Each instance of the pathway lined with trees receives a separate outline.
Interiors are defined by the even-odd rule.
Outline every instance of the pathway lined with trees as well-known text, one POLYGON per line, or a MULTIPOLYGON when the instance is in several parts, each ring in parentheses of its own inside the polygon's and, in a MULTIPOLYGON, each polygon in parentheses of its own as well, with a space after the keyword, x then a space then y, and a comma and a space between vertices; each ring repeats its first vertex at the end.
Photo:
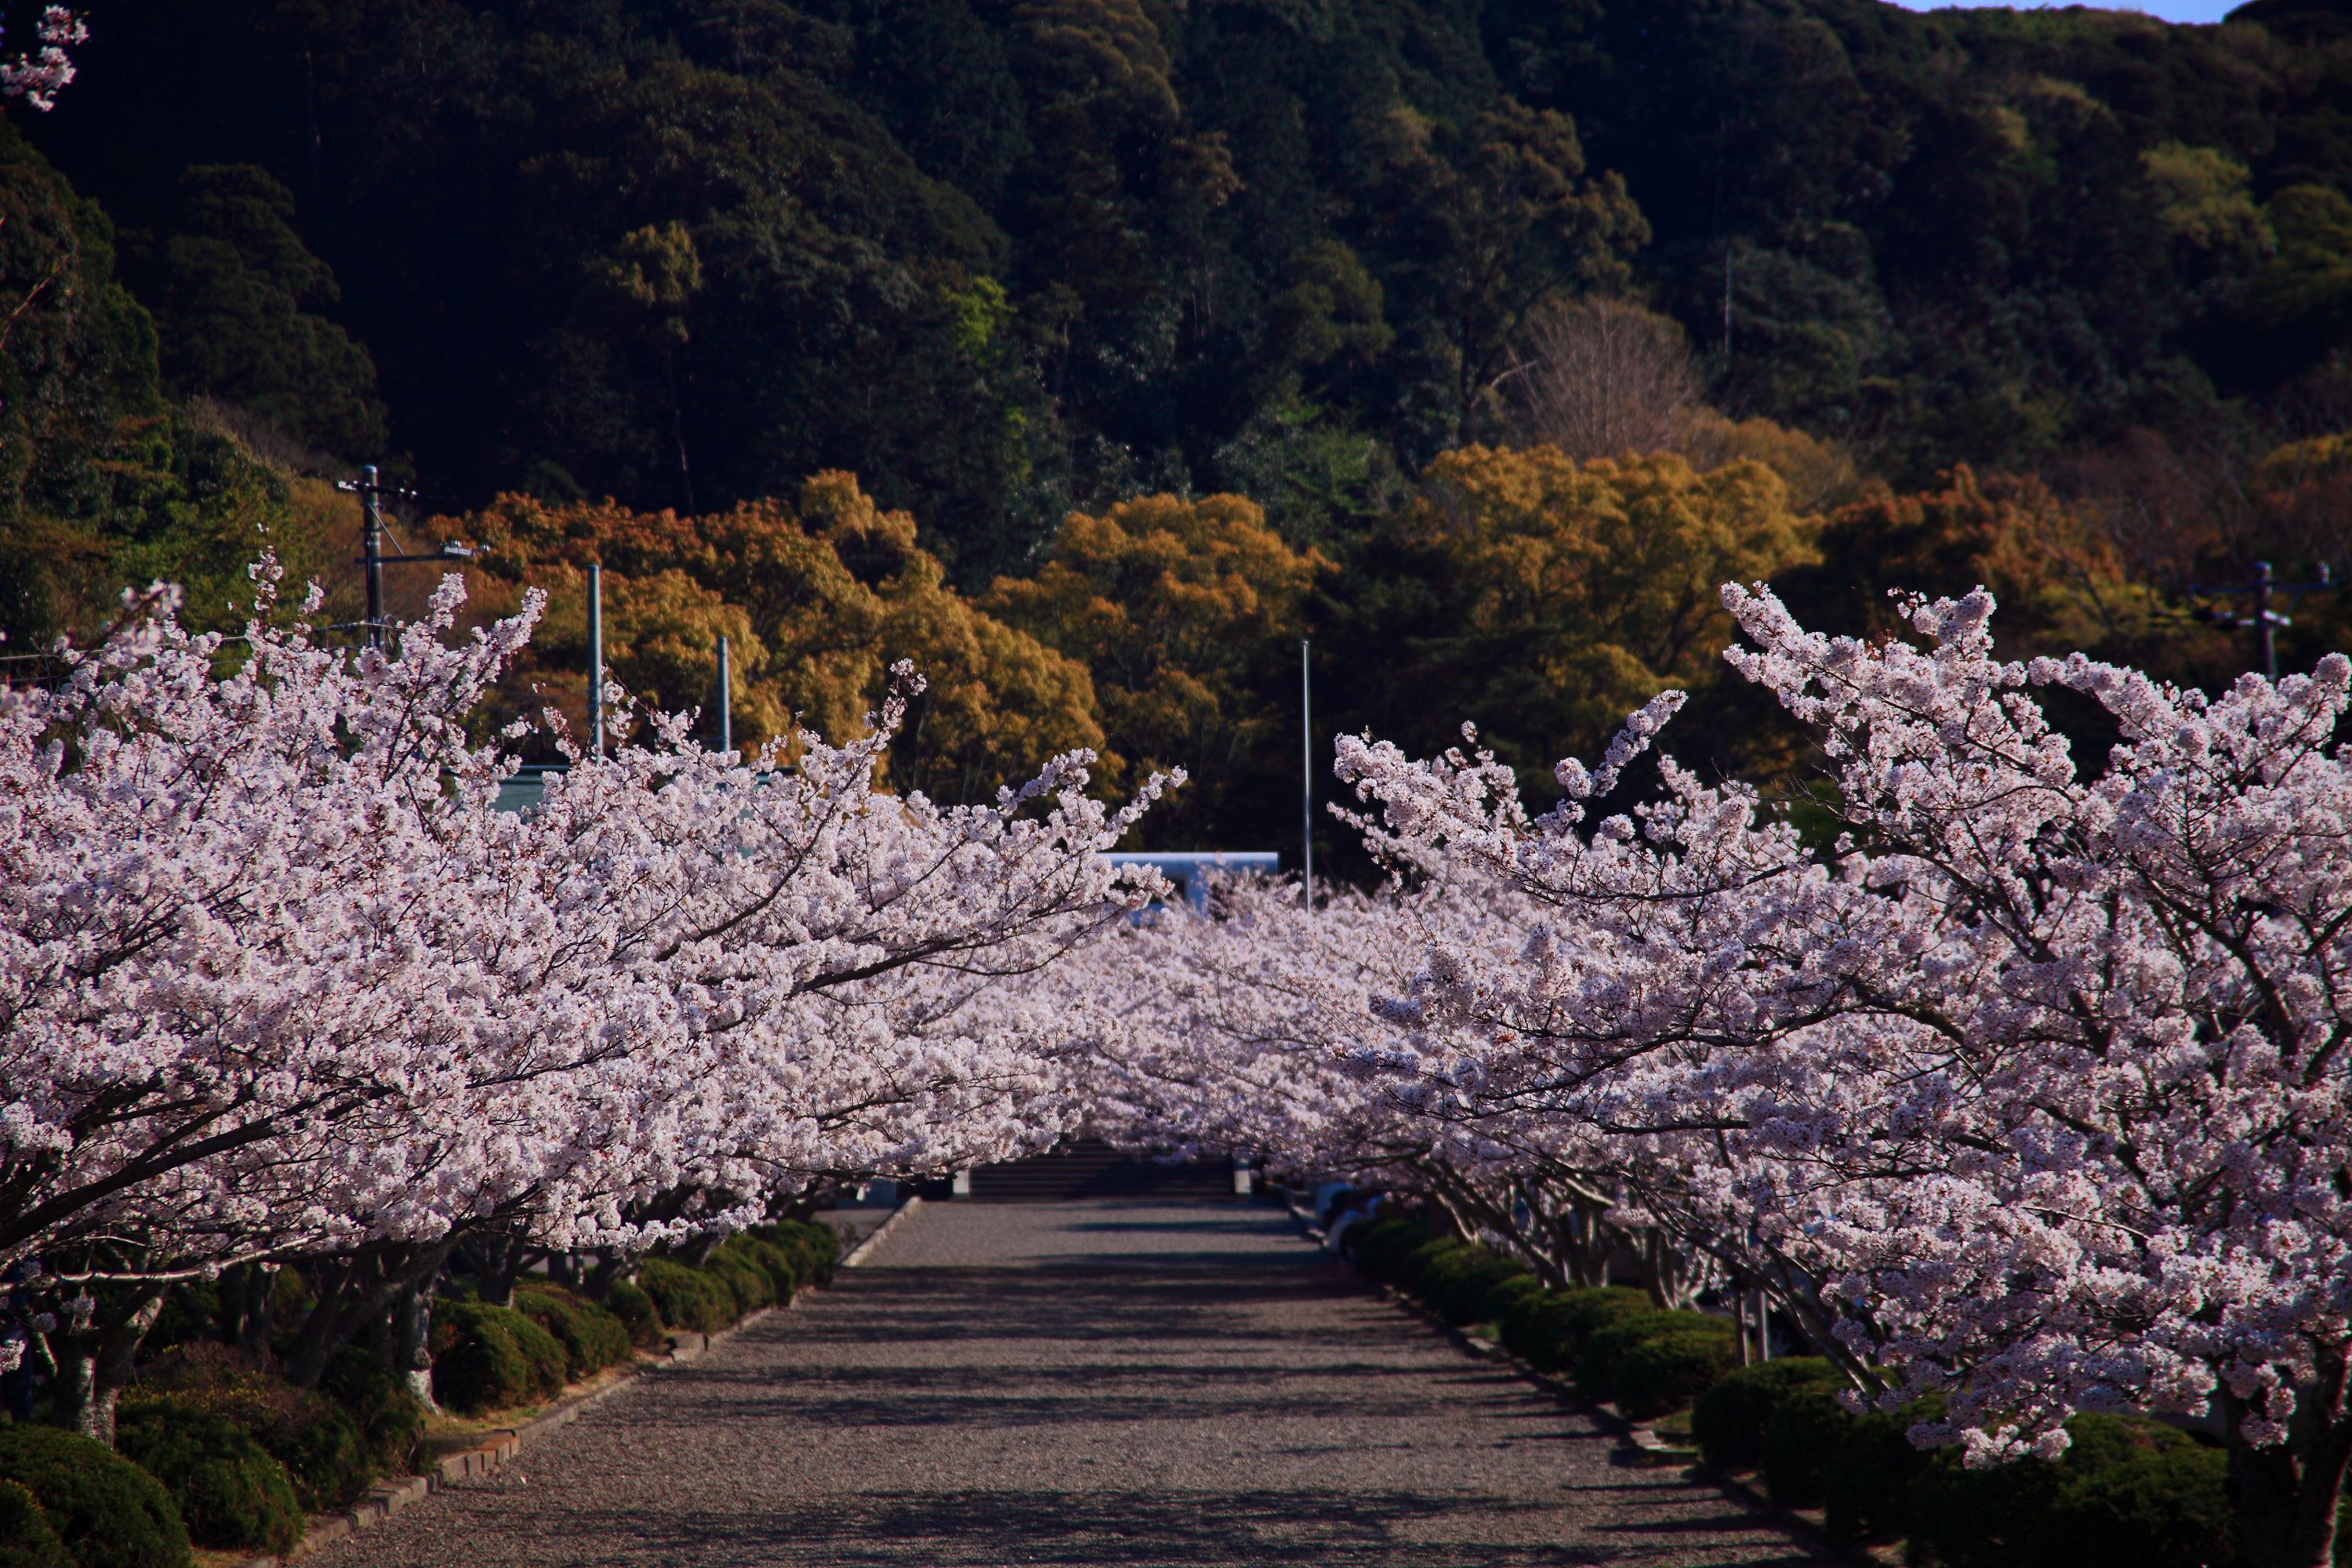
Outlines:
POLYGON ((414 1568, 495 1563, 858 1564, 1312 1563, 1318 1564, 1777 1564, 1808 1561, 1805 1552, 1729 1496, 1666 1470, 1636 1467, 1609 1434, 1506 1371, 1479 1363, 1367 1291, 1358 1277, 1300 1242, 1286 1218, 1263 1206, 1101 1202, 933 1205, 910 1215, 866 1265, 682 1367, 652 1374, 593 1408, 499 1475, 457 1488, 331 1552, 320 1568, 414 1568))

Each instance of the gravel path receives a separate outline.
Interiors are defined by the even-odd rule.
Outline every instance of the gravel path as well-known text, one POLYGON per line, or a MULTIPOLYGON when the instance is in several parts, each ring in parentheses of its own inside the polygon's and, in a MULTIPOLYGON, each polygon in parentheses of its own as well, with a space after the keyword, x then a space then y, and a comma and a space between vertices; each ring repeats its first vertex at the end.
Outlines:
POLYGON ((1756 1565, 1812 1562, 1790 1539, 1721 1491, 1635 1463, 1590 1421, 1371 1296, 1355 1276, 1301 1242, 1286 1217, 1265 1206, 1099 1203, 926 1205, 840 1283, 750 1327, 696 1363, 643 1376, 488 1479, 450 1489, 322 1556, 319 1568, 494 1568, 506 1564, 877 1565, 1294 1563, 1418 1568, 1582 1563, 1756 1565))

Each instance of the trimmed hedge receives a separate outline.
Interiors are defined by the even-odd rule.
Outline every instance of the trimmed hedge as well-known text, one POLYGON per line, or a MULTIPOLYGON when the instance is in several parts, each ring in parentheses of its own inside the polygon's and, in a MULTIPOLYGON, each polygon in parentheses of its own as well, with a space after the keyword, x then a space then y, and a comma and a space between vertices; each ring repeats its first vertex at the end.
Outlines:
POLYGON ((75 1568, 72 1557, 31 1492, 16 1481, 0 1480, 0 1568, 75 1568))
POLYGON ((1656 1310, 1643 1291, 1625 1288, 1600 1287, 1522 1297, 1501 1323, 1505 1345, 1539 1371, 1553 1373, 1566 1373, 1576 1364, 1587 1339, 1623 1320, 1656 1310))
POLYGON ((1530 1296, 1543 1293, 1545 1288, 1533 1273, 1522 1272, 1505 1278, 1491 1288, 1478 1306, 1475 1321, 1499 1325, 1521 1300, 1530 1296))
POLYGON ((436 1401, 463 1415, 549 1399, 562 1391, 567 1362, 562 1345, 537 1322, 515 1310, 442 1299, 433 1303, 433 1386, 436 1401))
POLYGON ((192 1559, 188 1531, 170 1495, 156 1479, 102 1444, 75 1433, 44 1426, 0 1425, 0 1479, 14 1481, 29 1492, 79 1568, 190 1568, 192 1559))
POLYGON ((351 1415, 358 1429, 363 1447, 376 1474, 404 1472, 417 1468, 427 1411, 404 1381, 377 1357, 358 1347, 347 1347, 336 1353, 320 1382, 320 1388, 351 1415))
POLYGON ((666 1325, 655 1300, 640 1286, 626 1280, 615 1280, 609 1288, 600 1304, 622 1323, 633 1347, 646 1349, 657 1347, 664 1338, 666 1325))
POLYGON ((1480 1310, 1488 1294, 1504 1281, 1530 1276, 1523 1264, 1483 1247, 1466 1244, 1438 1255, 1416 1282, 1416 1292, 1431 1310, 1454 1327, 1478 1322, 1480 1310))
MULTIPOLYGON (((1889 1412, 1849 1413, 1840 1396, 1844 1381, 1827 1359, 1802 1356, 1734 1369, 1738 1342, 1731 1321, 1707 1313, 1657 1310, 1643 1291, 1622 1288, 1549 1290, 1511 1260, 1409 1215, 1391 1213, 1351 1228, 1343 1248, 1367 1275, 1391 1282, 1455 1324, 1493 1321, 1505 1345, 1541 1373, 1573 1371, 1579 1392, 1646 1420, 1693 1401, 1692 1431, 1707 1463, 1730 1472, 1761 1468, 1767 1490, 1784 1507, 1826 1509, 1826 1531, 1841 1544, 1907 1536, 1913 1558, 1946 1568, 2084 1568, 2087 1563, 2131 1562, 2135 1568, 2213 1568, 2234 1560, 2222 1452, 2148 1419, 2078 1415, 2067 1423, 2073 1447, 2058 1465, 2032 1461, 1969 1471, 1953 1448, 1921 1451, 1908 1440, 1908 1428, 1940 1413, 1934 1397, 1889 1412)), ((2352 1504, 2347 1502, 2337 1556, 2352 1564, 2352 1504)))
POLYGON ((767 1300, 758 1305, 789 1302, 802 1282, 802 1272, 785 1248, 745 1232, 729 1237, 713 1254, 712 1266, 724 1262, 754 1270, 763 1281, 767 1300))
POLYGON ((534 1321, 558 1340, 564 1351, 567 1376, 577 1380, 631 1359, 630 1331, 614 1314, 556 1285, 535 1282, 516 1288, 513 1309, 534 1321))
POLYGON ((1724 1320, 1695 1312, 1671 1312, 1654 1318, 1635 1317, 1593 1336, 1579 1363, 1580 1376, 1586 1361, 1599 1346, 1611 1362, 1599 1372, 1609 1400, 1633 1419, 1647 1420, 1684 1407, 1707 1390, 1732 1364, 1738 1352, 1732 1326, 1724 1320))
POLYGON ((723 1277, 672 1259, 646 1258, 638 1267, 636 1284, 655 1303, 664 1322, 673 1328, 708 1333, 726 1328, 738 1314, 735 1294, 723 1277))
POLYGON ((2226 1494, 2226 1455, 2187 1434, 2146 1418, 2081 1415, 2067 1421, 2071 1447, 2057 1464, 2028 1459, 1995 1468, 1967 1470, 1952 1449, 1931 1454, 1913 1488, 1912 1527, 1948 1568, 2082 1568, 2085 1563, 2128 1562, 2137 1568, 2196 1568, 2230 1562, 2234 1554, 2233 1523, 2226 1494))
POLYGON ((747 1234, 782 1250, 792 1262, 801 1285, 824 1285, 831 1282, 841 1254, 841 1237, 831 1226, 814 1221, 789 1220, 751 1227, 747 1234))
POLYGON ((129 1406, 118 1412, 117 1451, 161 1481, 176 1504, 193 1543, 210 1548, 284 1554, 301 1536, 305 1519, 286 1468, 238 1426, 218 1414, 170 1400, 155 1400, 129 1406))
POLYGON ((139 1384, 123 1394, 125 1410, 159 1398, 220 1416, 242 1430, 287 1468, 299 1505, 308 1512, 342 1507, 358 1500, 384 1468, 355 1415, 329 1395, 293 1387, 227 1345, 200 1342, 182 1346, 146 1369, 139 1384))
POLYGON ((1828 1473, 1855 1418, 1845 1409, 1836 1391, 1823 1386, 1799 1387, 1777 1405, 1766 1426, 1765 1488, 1775 1501, 1791 1508, 1816 1508, 1825 1501, 1828 1473))
POLYGON ((1892 1539, 1918 1533, 1915 1509, 1923 1478, 1935 1456, 1914 1446, 1906 1434, 1919 1421, 1941 1416, 1941 1400, 1923 1400, 1892 1412, 1874 1410, 1854 1417, 1824 1479, 1825 1531, 1838 1544, 1852 1545, 1867 1540, 1892 1539))
POLYGON ((1431 1230, 1426 1220, 1406 1214, 1386 1215, 1349 1230, 1345 1249, 1358 1267, 1374 1279, 1386 1281, 1394 1279, 1405 1258, 1431 1238, 1431 1230))
POLYGON ((1843 1382, 1834 1365, 1823 1357, 1800 1357, 1757 1363, 1728 1372, 1698 1398, 1692 1414, 1692 1431, 1706 1462, 1729 1473, 1760 1468, 1766 1458, 1766 1429, 1778 1403, 1801 1388, 1837 1388, 1843 1382))

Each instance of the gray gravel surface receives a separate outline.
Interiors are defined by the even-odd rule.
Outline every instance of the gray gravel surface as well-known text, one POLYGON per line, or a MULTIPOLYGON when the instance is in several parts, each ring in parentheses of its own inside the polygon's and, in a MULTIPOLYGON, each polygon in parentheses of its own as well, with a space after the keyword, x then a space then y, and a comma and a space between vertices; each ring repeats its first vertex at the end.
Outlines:
POLYGON ((447 1490, 318 1559, 321 1568, 490 1568, 502 1564, 1362 1564, 1383 1568, 1583 1563, 1760 1565, 1813 1561, 1793 1540, 1723 1491, 1644 1464, 1570 1407, 1381 1300, 1268 1206, 1092 1203, 926 1205, 835 1287, 755 1323, 696 1363, 647 1374, 530 1449, 499 1475, 447 1490))

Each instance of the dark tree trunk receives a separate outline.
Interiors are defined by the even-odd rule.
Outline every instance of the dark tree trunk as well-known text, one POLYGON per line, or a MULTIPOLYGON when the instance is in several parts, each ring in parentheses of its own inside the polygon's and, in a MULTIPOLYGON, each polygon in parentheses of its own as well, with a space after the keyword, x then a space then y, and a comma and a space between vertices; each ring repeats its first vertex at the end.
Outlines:
POLYGON ((2348 1468, 2352 1468, 2352 1412, 2346 1409, 2347 1347, 2338 1344, 2321 1356, 2316 1380, 2300 1389, 2286 1443, 2257 1448, 2239 1435, 2247 1407, 2224 1393, 2221 1402, 2227 1424, 2228 1488, 2238 1531, 2238 1558, 2242 1568, 2328 1568, 2333 1561, 2338 1509, 2348 1468))
POLYGON ((223 1339, 259 1360, 271 1355, 273 1321, 278 1273, 276 1268, 254 1262, 225 1269, 219 1281, 223 1339))
POLYGON ((286 1355, 285 1376, 298 1386, 315 1387, 336 1352, 374 1325, 382 1323, 402 1293, 427 1289, 446 1262, 454 1243, 445 1240, 425 1246, 392 1247, 339 1260, 320 1270, 319 1300, 298 1331, 286 1355))
POLYGON ((57 1423, 112 1447, 115 1436, 115 1405, 120 1389, 130 1381, 139 1346, 161 1311, 162 1287, 123 1288, 103 1303, 87 1326, 61 1330, 52 1342, 59 1367, 55 1388, 55 1418, 57 1423))
POLYGON ((439 1410, 432 1391, 431 1313, 430 1296, 418 1288, 403 1290, 394 1300, 384 1344, 391 1369, 402 1379, 411 1394, 428 1411, 439 1410))
POLYGON ((477 1277, 480 1300, 488 1305, 511 1308, 514 1285, 520 1272, 524 1251, 519 1239, 509 1233, 493 1232, 470 1237, 462 1246, 462 1255, 477 1277))

